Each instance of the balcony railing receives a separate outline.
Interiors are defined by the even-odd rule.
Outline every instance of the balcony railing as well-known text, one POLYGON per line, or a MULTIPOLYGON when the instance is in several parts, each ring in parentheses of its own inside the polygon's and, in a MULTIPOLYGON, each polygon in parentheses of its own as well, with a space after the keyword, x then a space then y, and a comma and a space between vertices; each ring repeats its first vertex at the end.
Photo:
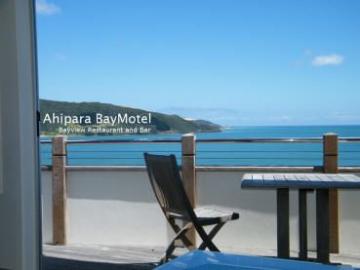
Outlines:
MULTIPOLYGON (((231 167, 252 166, 261 167, 265 166, 270 167, 282 167, 286 166, 293 167, 301 167, 322 166, 323 158, 323 138, 242 138, 238 139, 199 139, 195 140, 196 150, 195 156, 197 165, 202 167, 207 166, 231 167)), ((72 166, 143 166, 143 152, 150 152, 167 154, 171 153, 176 155, 181 163, 181 139, 141 139, 143 140, 100 139, 78 140, 70 139, 66 141, 67 165, 72 166)), ((360 138, 344 137, 338 138, 339 149, 338 153, 339 157, 339 165, 343 167, 356 167, 360 166, 360 138)), ((42 165, 51 165, 52 161, 52 140, 45 140, 41 142, 42 165)))
POLYGON ((194 135, 188 134, 179 139, 155 139, 133 140, 107 139, 97 140, 89 139, 75 140, 60 136, 55 137, 51 140, 42 140, 42 155, 43 169, 52 170, 53 208, 53 239, 55 244, 66 244, 66 184, 66 171, 71 170, 144 170, 142 152, 149 152, 166 154, 171 153, 176 155, 181 166, 184 182, 188 196, 195 206, 197 200, 196 171, 227 171, 231 170, 246 172, 252 171, 295 172, 322 172, 335 173, 339 171, 344 172, 360 172, 360 138, 352 138, 338 137, 334 134, 326 134, 321 138, 257 138, 223 139, 195 139, 194 135))

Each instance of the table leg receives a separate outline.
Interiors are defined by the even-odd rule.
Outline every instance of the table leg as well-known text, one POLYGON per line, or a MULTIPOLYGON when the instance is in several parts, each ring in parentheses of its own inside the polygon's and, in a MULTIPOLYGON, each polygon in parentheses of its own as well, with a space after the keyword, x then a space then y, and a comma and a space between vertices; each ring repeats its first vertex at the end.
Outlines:
POLYGON ((301 189, 299 191, 299 258, 303 260, 307 260, 307 190, 301 189))
POLYGON ((290 255, 289 236, 289 189, 285 188, 277 189, 277 241, 278 257, 283 258, 289 258, 290 255))
POLYGON ((317 252, 317 261, 324 263, 329 263, 330 259, 330 222, 329 215, 330 217, 329 204, 329 189, 316 189, 316 222, 317 252))

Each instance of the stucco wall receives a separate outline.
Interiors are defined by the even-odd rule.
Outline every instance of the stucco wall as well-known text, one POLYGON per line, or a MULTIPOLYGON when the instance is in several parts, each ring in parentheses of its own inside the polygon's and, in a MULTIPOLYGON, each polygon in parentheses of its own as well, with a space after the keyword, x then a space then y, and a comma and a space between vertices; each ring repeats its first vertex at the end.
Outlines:
MULTIPOLYGON (((154 199, 145 171, 68 171, 68 240, 69 244, 123 245, 132 246, 165 246, 168 240, 169 230, 160 209, 154 199)), ((240 220, 227 223, 214 241, 225 251, 236 251, 240 252, 255 251, 265 254, 276 250, 276 192, 269 190, 242 190, 240 186, 241 172, 209 172, 201 171, 197 173, 199 205, 215 205, 232 209, 240 213, 240 220)), ((340 248, 342 253, 360 255, 360 238, 356 237, 360 224, 360 193, 353 191, 341 191, 339 203, 340 207, 340 248)), ((43 172, 43 206, 44 242, 51 242, 51 172, 43 172)), ((298 244, 297 191, 290 191, 290 210, 291 250, 297 250, 298 244)), ((308 195, 309 249, 315 249, 315 196, 313 192, 308 195)))

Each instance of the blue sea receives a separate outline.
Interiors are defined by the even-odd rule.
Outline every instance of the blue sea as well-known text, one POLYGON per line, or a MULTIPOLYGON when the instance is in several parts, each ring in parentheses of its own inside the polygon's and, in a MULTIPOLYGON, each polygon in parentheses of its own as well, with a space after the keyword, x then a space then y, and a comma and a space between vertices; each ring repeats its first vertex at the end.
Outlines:
MULTIPOLYGON (((196 165, 221 166, 320 166, 322 162, 322 143, 316 143, 203 143, 196 143, 196 165)), ((181 152, 181 143, 163 143, 159 144, 149 143, 101 143, 97 144, 68 144, 68 165, 144 165, 143 152, 147 152, 167 154, 171 153, 176 155, 180 162, 181 152)), ((199 133, 195 136, 200 139, 228 139, 251 138, 308 138, 321 137, 326 133, 331 132, 336 133, 340 137, 360 137, 360 125, 355 126, 281 126, 235 127, 226 129, 222 132, 210 133, 199 133)), ((182 134, 158 134, 154 135, 138 135, 69 137, 70 140, 111 140, 115 139, 140 141, 159 139, 180 139, 182 134)), ((360 166, 360 142, 356 143, 339 143, 339 166, 360 166)), ((41 144, 41 165, 51 165, 51 144, 41 144)))

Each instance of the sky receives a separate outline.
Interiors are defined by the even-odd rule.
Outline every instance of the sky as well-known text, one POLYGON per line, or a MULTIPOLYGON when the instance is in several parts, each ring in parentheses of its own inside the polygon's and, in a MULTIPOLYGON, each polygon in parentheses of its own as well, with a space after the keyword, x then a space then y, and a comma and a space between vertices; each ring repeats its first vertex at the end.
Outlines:
POLYGON ((40 97, 53 100, 72 101, 97 101, 179 115, 188 118, 209 120, 225 126, 272 125, 337 125, 360 124, 360 1, 354 0, 191 0, 37 0, 37 30, 40 97))

